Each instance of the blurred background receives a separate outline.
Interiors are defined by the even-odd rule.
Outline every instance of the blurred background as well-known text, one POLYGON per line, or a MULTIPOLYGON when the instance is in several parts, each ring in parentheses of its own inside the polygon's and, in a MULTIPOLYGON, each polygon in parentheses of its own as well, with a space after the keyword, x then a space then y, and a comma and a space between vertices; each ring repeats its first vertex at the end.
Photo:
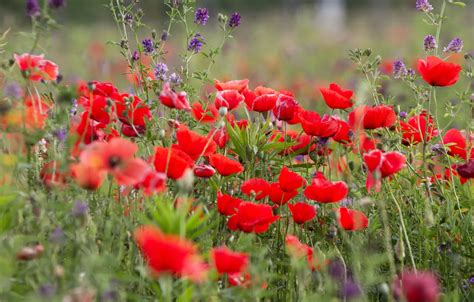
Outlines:
MULTIPOLYGON (((209 8, 210 18, 205 27, 193 24, 193 29, 203 34, 206 42, 203 50, 218 46, 223 36, 217 24, 217 13, 230 14, 235 11, 242 13, 242 24, 235 32, 234 38, 226 44, 214 67, 211 77, 223 79, 250 78, 254 86, 260 84, 293 91, 300 99, 311 101, 321 101, 318 88, 332 82, 337 82, 349 88, 361 89, 355 94, 364 97, 364 86, 359 82, 361 78, 347 55, 349 50, 355 48, 369 48, 383 57, 382 72, 390 74, 393 61, 403 59, 408 67, 413 67, 417 59, 425 56, 423 48, 423 37, 428 34, 435 34, 435 29, 424 22, 425 14, 415 10, 416 0, 197 0, 197 7, 209 8)), ((66 79, 109 80, 127 85, 126 66, 117 46, 109 43, 120 39, 111 14, 106 5, 110 0, 67 0, 67 6, 53 14, 60 25, 53 33, 51 38, 41 40, 39 52, 47 53, 47 57, 58 63, 66 79)), ((464 40, 463 53, 448 58, 463 64, 463 54, 474 51, 474 4, 472 0, 463 0, 468 5, 464 8, 448 4, 447 16, 439 43, 441 49, 455 36, 464 40)), ((28 51, 32 45, 31 37, 20 33, 30 31, 30 21, 25 12, 25 0, 0 0, 0 31, 12 28, 9 38, 10 52, 28 51)), ((158 34, 167 27, 166 8, 160 0, 140 0, 139 6, 143 9, 148 27, 140 33, 139 40, 150 36, 153 28, 158 34)), ((181 27, 174 27, 166 48, 167 53, 166 62, 170 70, 178 70, 182 64, 179 54, 186 50, 186 38, 181 27)), ((410 93, 408 89, 395 88, 386 93, 396 96, 398 103, 409 102, 410 93)), ((438 13, 443 0, 429 0, 438 13)), ((199 59, 192 66, 198 71, 201 65, 199 59)), ((459 83, 459 89, 464 89, 468 83, 459 83)))

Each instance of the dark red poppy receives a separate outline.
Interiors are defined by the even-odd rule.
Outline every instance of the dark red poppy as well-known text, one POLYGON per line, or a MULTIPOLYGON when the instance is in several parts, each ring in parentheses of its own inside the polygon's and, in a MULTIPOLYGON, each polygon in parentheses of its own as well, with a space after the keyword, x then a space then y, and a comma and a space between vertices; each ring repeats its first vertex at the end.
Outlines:
POLYGON ((428 114, 426 112, 422 112, 421 114, 413 116, 406 122, 400 121, 400 125, 402 133, 402 142, 404 145, 417 144, 426 141, 426 142, 430 141, 433 137, 438 135, 438 131, 432 117, 428 114))
POLYGON ((350 90, 344 90, 335 83, 331 83, 329 88, 320 88, 320 91, 328 107, 332 109, 345 109, 349 108, 353 106, 353 102, 351 100, 352 95, 353 97, 353 92, 350 90))
POLYGON ((292 192, 298 189, 304 185, 306 184, 306 180, 301 176, 295 172, 291 171, 286 167, 284 166, 280 172, 279 178, 278 179, 281 190, 285 191, 286 192, 292 192))
POLYGON ((203 123, 214 123, 218 118, 218 111, 214 105, 210 104, 208 104, 206 109, 203 109, 202 103, 196 102, 192 104, 192 112, 193 116, 196 120, 197 121, 203 123))
POLYGON ((246 89, 248 88, 249 79, 235 80, 224 82, 222 82, 216 79, 214 80, 215 86, 214 84, 215 88, 219 91, 228 90, 235 90, 241 93, 246 89))
POLYGON ((422 77, 425 82, 432 86, 438 86, 442 87, 454 85, 459 79, 459 74, 462 68, 458 64, 446 62, 437 57, 433 56, 428 56, 425 60, 421 59, 418 60, 417 65, 418 70, 422 77))
POLYGON ((187 169, 191 169, 195 163, 190 156, 186 153, 180 150, 172 148, 156 147, 155 150, 155 154, 153 160, 154 165, 157 172, 166 173, 167 177, 175 180, 181 178, 184 174, 187 169))
POLYGON ((303 224, 308 221, 312 220, 316 215, 316 212, 315 207, 302 202, 298 202, 294 204, 288 203, 288 207, 292 215, 294 221, 298 224, 303 224))
POLYGON ((334 118, 324 115, 322 119, 319 114, 315 112, 311 111, 304 111, 299 114, 300 123, 303 129, 306 134, 310 136, 316 136, 325 138, 333 136, 338 132, 339 126, 338 122, 334 118))
POLYGON ((237 213, 229 219, 228 224, 227 224, 230 230, 239 230, 248 233, 252 232, 257 234, 266 232, 269 228, 270 224, 278 220, 280 216, 276 216, 273 214, 272 207, 268 205, 262 204, 258 204, 250 202, 241 202, 237 209, 237 213))
MULTIPOLYGON (((447 131, 444 135, 442 140, 447 150, 448 154, 454 157, 459 157, 466 160, 467 158, 467 144, 465 134, 464 136, 460 130, 454 128, 447 131)), ((474 151, 471 151, 470 158, 474 158, 474 151)))
POLYGON ((466 164, 461 165, 456 168, 457 171, 461 177, 471 179, 469 178, 474 178, 474 159, 470 159, 466 164))
POLYGON ((245 97, 236 90, 221 90, 223 91, 219 91, 216 93, 215 102, 215 107, 218 109, 222 107, 226 107, 229 111, 230 110, 237 108, 242 101, 244 101, 245 97))
POLYGON ((244 171, 244 167, 238 161, 230 159, 223 155, 219 154, 214 154, 209 156, 209 161, 211 165, 215 168, 219 174, 223 176, 227 176, 240 173, 244 171))
POLYGON ((394 292, 395 298, 409 302, 438 302, 440 299, 440 290, 439 283, 435 275, 430 272, 416 271, 418 272, 405 271, 393 282, 392 287, 394 292))
POLYGON ((220 214, 227 216, 231 216, 235 214, 236 214, 238 206, 244 201, 238 198, 233 197, 229 195, 218 192, 217 195, 217 207, 220 214))
POLYGON ((379 128, 390 127, 394 125, 397 118, 395 113, 392 107, 386 106, 385 105, 369 106, 363 105, 356 108, 351 112, 349 114, 348 118, 348 122, 353 128, 358 129, 375 129, 379 128))
POLYGON ((311 184, 304 190, 304 194, 307 198, 318 202, 325 203, 330 203, 339 202, 347 196, 348 192, 348 187, 346 183, 342 181, 333 182, 326 179, 322 173, 318 172, 311 184))
POLYGON ((277 119, 285 121, 292 121, 295 115, 295 112, 297 112, 297 108, 299 105, 297 101, 295 100, 293 96, 289 96, 284 94, 279 94, 275 105, 273 109, 273 113, 277 119))
POLYGON ((361 230, 367 228, 368 224, 368 219, 363 212, 342 207, 338 209, 336 213, 339 225, 344 229, 350 231, 361 230))
POLYGON ((285 204, 290 200, 295 197, 298 193, 296 190, 292 191, 286 192, 282 190, 279 183, 275 182, 270 185, 269 197, 272 202, 277 205, 281 205, 285 204))
POLYGON ((249 258, 248 254, 239 252, 234 252, 226 247, 222 246, 224 247, 213 248, 211 252, 211 256, 212 262, 214 266, 219 274, 239 274, 246 271, 247 267, 249 263, 249 258))
POLYGON ((163 105, 173 109, 184 110, 190 110, 191 108, 187 99, 187 95, 184 91, 177 93, 172 90, 170 85, 169 83, 165 83, 159 97, 160 101, 163 105))
POLYGON ((173 148, 178 149, 186 153, 194 160, 198 159, 201 156, 208 156, 216 152, 217 146, 215 142, 211 138, 204 136, 202 136, 195 132, 190 130, 182 124, 176 132, 178 144, 173 145, 173 148))
POLYGON ((144 126, 138 126, 123 124, 122 123, 121 132, 124 136, 131 137, 137 137, 144 134, 146 131, 146 127, 144 126))
POLYGON ((255 200, 260 200, 264 198, 269 195, 270 189, 270 185, 266 180, 259 178, 253 178, 245 181, 241 186, 241 192, 246 195, 250 197, 254 195, 255 195, 255 200))
POLYGON ((212 166, 204 164, 199 164, 194 166, 193 171, 195 176, 201 178, 208 178, 212 177, 215 173, 216 171, 212 166))

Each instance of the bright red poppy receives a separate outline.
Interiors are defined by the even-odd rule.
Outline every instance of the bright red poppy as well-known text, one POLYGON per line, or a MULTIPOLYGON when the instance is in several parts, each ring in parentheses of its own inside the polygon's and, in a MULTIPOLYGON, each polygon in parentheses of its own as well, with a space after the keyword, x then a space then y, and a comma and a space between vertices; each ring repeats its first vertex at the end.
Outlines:
POLYGON ((458 64, 446 62, 443 60, 435 56, 428 56, 425 60, 421 59, 418 60, 417 65, 418 70, 422 77, 425 82, 432 86, 437 86, 444 87, 454 85, 459 79, 459 74, 462 68, 458 64))
POLYGON ((337 217, 339 225, 344 229, 350 231, 361 230, 367 228, 368 224, 368 219, 363 212, 342 207, 337 210, 337 217))
POLYGON ((201 103, 197 102, 194 102, 192 106, 192 114, 196 121, 203 123, 214 123, 218 118, 218 111, 213 104, 208 104, 206 109, 204 109, 201 103))
POLYGON ((363 105, 356 108, 351 112, 350 112, 348 117, 348 121, 351 126, 356 129, 375 129, 379 128, 390 127, 394 125, 397 118, 395 113, 392 107, 384 105, 370 106, 363 105))
POLYGON ((218 192, 217 195, 217 207, 220 214, 227 216, 231 216, 235 214, 236 214, 239 204, 245 201, 238 198, 233 197, 229 195, 218 192))
POLYGON ((285 191, 286 192, 292 192, 298 189, 304 185, 306 184, 306 180, 301 176, 295 172, 294 172, 290 170, 285 166, 281 169, 280 174, 278 180, 281 190, 285 191))
POLYGON ((301 125, 305 133, 310 136, 314 136, 321 137, 325 138, 333 136, 338 132, 339 126, 338 122, 333 118, 327 115, 325 115, 321 118, 319 114, 315 112, 311 111, 304 111, 299 113, 299 117, 301 125))
POLYGON ((424 141, 429 142, 433 137, 438 135, 438 131, 432 117, 428 114, 426 112, 422 112, 421 114, 413 116, 407 121, 409 122, 400 121, 400 125, 402 133, 402 144, 407 145, 413 144, 415 145, 424 141))
POLYGON ((184 91, 177 93, 172 90, 170 85, 169 83, 165 83, 159 97, 160 101, 163 105, 173 109, 184 110, 190 110, 191 108, 187 99, 187 95, 184 91))
POLYGON ((166 174, 159 172, 154 171, 150 169, 143 180, 137 185, 139 188, 143 189, 143 194, 146 196, 152 196, 153 194, 160 193, 166 190, 166 181, 167 179, 166 174))
POLYGON ((334 116, 333 118, 337 121, 338 125, 339 125, 338 130, 334 136, 332 138, 334 141, 345 144, 349 143, 352 141, 353 133, 351 128, 349 124, 345 121, 339 118, 334 116))
POLYGON ((298 202, 294 204, 288 203, 288 207, 292 215, 294 222, 298 224, 303 224, 308 221, 312 220, 316 215, 316 212, 315 207, 302 202, 298 202))
POLYGON ((149 108, 141 99, 136 96, 133 96, 127 93, 118 95, 114 98, 117 115, 121 122, 125 124, 135 126, 139 126, 143 127, 146 126, 146 121, 151 120, 151 113, 149 108))
POLYGON ((229 136, 225 127, 221 127, 223 128, 213 129, 211 129, 210 133, 209 131, 209 136, 212 136, 212 140, 216 143, 219 148, 224 149, 229 139, 229 136))
POLYGON ((228 221, 228 226, 230 230, 239 230, 248 233, 252 232, 257 234, 266 232, 269 228, 272 223, 279 219, 280 216, 276 216, 273 214, 272 207, 268 205, 262 204, 258 204, 250 202, 241 202, 238 206, 236 214, 231 217, 228 221))
POLYGON ((232 110, 238 107, 241 102, 244 101, 245 97, 237 91, 235 90, 221 90, 223 91, 219 91, 216 93, 215 102, 215 107, 218 109, 222 107, 226 107, 228 110, 232 110))
MULTIPOLYGON (((467 142, 466 137, 460 130, 452 128, 454 129, 447 130, 442 139, 443 143, 446 147, 448 154, 454 157, 459 157, 466 160, 468 151, 467 148, 468 143, 467 142)), ((474 158, 474 149, 470 154, 470 158, 474 158)), ((473 139, 469 139, 469 143, 470 141, 473 139)))
POLYGON ((209 156, 209 161, 212 166, 216 169, 219 174, 223 176, 227 176, 240 173, 244 171, 244 167, 237 161, 226 157, 226 156, 219 154, 213 154, 209 156))
POLYGON ((224 246, 223 247, 213 248, 211 252, 211 256, 212 262, 214 266, 219 274, 238 274, 242 273, 246 270, 249 263, 249 258, 248 254, 240 252, 235 252, 224 246))
POLYGON ((201 156, 208 156, 216 152, 217 147, 216 143, 212 139, 205 136, 202 136, 195 132, 190 130, 182 124, 176 132, 178 144, 173 145, 173 148, 178 149, 186 153, 194 160, 198 159, 201 156))
POLYGON ((288 121, 292 121, 293 120, 295 115, 298 111, 297 109, 299 106, 298 102, 297 102, 293 96, 286 95, 284 94, 279 94, 275 105, 273 109, 273 113, 278 120, 288 121))
POLYGON ((298 193, 296 190, 292 191, 286 192, 282 190, 279 183, 275 182, 270 184, 270 186, 269 197, 272 202, 277 205, 281 205, 285 204, 290 200, 294 198, 298 193))
POLYGON ((309 199, 319 202, 324 203, 332 203, 339 202, 347 196, 348 192, 348 187, 346 183, 342 181, 333 182, 326 179, 322 173, 318 172, 310 185, 306 187, 304 191, 304 195, 309 199))
POLYGON ((246 89, 248 88, 249 79, 235 80, 233 80, 225 82, 222 82, 216 79, 214 80, 215 86, 214 84, 215 88, 219 91, 228 90, 235 90, 241 93, 246 89))
POLYGON ((329 88, 320 88, 321 93, 327 106, 333 109, 346 109, 352 107, 353 103, 351 99, 354 93, 350 90, 343 90, 341 87, 334 83, 331 83, 329 88))
POLYGON ((398 152, 394 151, 384 153, 377 149, 363 155, 364 162, 368 170, 368 174, 366 182, 366 186, 368 193, 374 186, 376 192, 379 192, 381 187, 381 179, 386 177, 390 177, 398 172, 405 167, 406 163, 406 157, 402 154, 398 152))
POLYGON ((185 173, 187 169, 192 169, 194 162, 190 156, 186 153, 180 150, 173 148, 155 147, 155 154, 153 160, 154 165, 157 172, 166 173, 167 177, 175 180, 181 178, 185 173))
POLYGON ((264 198, 269 195, 270 189, 270 185, 266 180, 259 178, 254 178, 246 180, 243 184, 242 182, 241 188, 241 192, 246 195, 250 197, 254 195, 255 195, 255 200, 260 200, 264 198))
POLYGON ((207 273, 207 266, 203 261, 197 251, 197 247, 192 242, 174 235, 164 234, 161 230, 154 226, 143 226, 134 231, 134 238, 137 245, 145 259, 153 275, 158 277, 163 274, 171 274, 175 276, 189 279, 195 282, 201 282, 205 280, 207 273))

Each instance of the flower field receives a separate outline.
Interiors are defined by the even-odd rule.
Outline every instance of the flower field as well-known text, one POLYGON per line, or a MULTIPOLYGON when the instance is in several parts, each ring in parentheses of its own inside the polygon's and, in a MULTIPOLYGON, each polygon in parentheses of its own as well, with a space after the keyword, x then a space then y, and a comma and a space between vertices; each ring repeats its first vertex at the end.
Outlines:
MULTIPOLYGON (((139 1, 111 0, 104 8, 114 26, 70 26, 59 15, 73 0, 25 0, 28 28, 20 24, 0 30, 0 301, 404 301, 409 302, 474 301, 474 62, 473 3, 447 0, 413 0, 408 15, 412 23, 400 16, 379 29, 383 38, 395 31, 403 35, 383 40, 341 29, 335 38, 315 30, 306 12, 288 17, 294 32, 287 31, 268 15, 262 22, 254 15, 231 11, 218 13, 193 0, 164 0, 165 19, 149 23, 139 1)), ((351 22, 354 29, 369 32, 371 27, 363 14, 351 22)))

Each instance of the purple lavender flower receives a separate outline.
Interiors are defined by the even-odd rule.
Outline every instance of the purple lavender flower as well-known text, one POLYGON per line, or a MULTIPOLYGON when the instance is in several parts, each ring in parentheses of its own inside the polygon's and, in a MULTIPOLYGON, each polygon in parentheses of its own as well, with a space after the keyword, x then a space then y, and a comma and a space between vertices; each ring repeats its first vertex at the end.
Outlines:
POLYGON ((160 36, 161 41, 165 41, 167 40, 169 35, 168 31, 164 30, 162 33, 161 38, 160 36))
POLYGON ((407 70, 405 64, 404 65, 403 61, 395 61, 393 64, 393 74, 395 78, 401 78, 407 75, 407 70))
POLYGON ((49 240, 52 243, 58 244, 62 242, 63 242, 64 238, 64 233, 63 229, 59 226, 57 227, 56 227, 50 235, 49 240))
POLYGON ((236 12, 234 12, 230 17, 229 19, 228 26, 232 28, 238 27, 241 23, 241 17, 240 13, 236 12))
POLYGON ((154 52, 155 48, 152 40, 147 38, 142 41, 142 45, 145 53, 149 55, 154 52))
POLYGON ((168 68, 166 64, 164 63, 158 63, 154 69, 154 72, 155 76, 157 79, 166 80, 166 73, 168 72, 168 68))
POLYGON ((444 147, 440 144, 435 144, 431 146, 431 150, 435 153, 441 155, 445 154, 444 149, 444 147))
POLYGON ((433 10, 433 6, 430 4, 428 0, 417 0, 416 3, 416 9, 419 11, 428 12, 433 10))
POLYGON ((467 280, 469 280, 469 284, 473 285, 474 283, 474 275, 470 276, 471 277, 467 280))
POLYGON ((338 259, 334 259, 332 260, 331 260, 327 267, 329 275, 335 280, 337 281, 341 281, 344 280, 345 275, 345 271, 343 263, 339 260, 338 259))
POLYGON ((411 68, 410 68, 408 69, 407 70, 407 76, 415 76, 416 74, 415 70, 411 68))
POLYGON ((49 0, 48 3, 50 7, 58 9, 59 8, 66 5, 66 0, 49 0))
POLYGON ((195 12, 195 14, 194 23, 199 24, 205 26, 209 18, 208 8, 197 8, 195 12))
POLYGON ((461 52, 461 51, 463 47, 463 41, 459 38, 455 38, 449 42, 448 45, 442 50, 446 53, 450 52, 457 53, 461 52))
POLYGON ((43 298, 47 298, 49 299, 53 297, 56 293, 56 288, 54 285, 48 284, 44 284, 40 286, 38 290, 39 295, 43 298))
POLYGON ((134 61, 138 61, 140 58, 139 52, 136 50, 135 50, 132 55, 132 60, 134 61))
POLYGON ((76 201, 73 207, 71 214, 76 217, 82 217, 86 215, 88 211, 89 207, 87 203, 82 201, 78 201, 80 200, 76 201))
POLYGON ((404 119, 408 116, 407 112, 403 111, 402 110, 399 114, 399 116, 403 119, 404 119))
POLYGON ((124 16, 124 21, 128 24, 132 24, 133 20, 133 15, 129 13, 124 16))
POLYGON ((26 3, 26 11, 28 16, 32 17, 36 17, 40 15, 40 6, 38 2, 38 0, 27 0, 26 3))
POLYGON ((424 48, 426 52, 434 50, 438 47, 437 42, 434 36, 430 35, 426 35, 424 39, 424 48))
POLYGON ((22 94, 22 91, 20 86, 16 83, 8 83, 4 88, 4 96, 12 98, 17 99, 21 98, 22 94))
POLYGON ((66 129, 57 129, 59 130, 55 130, 53 134, 58 138, 58 140, 62 142, 66 140, 67 136, 67 134, 68 134, 66 129))
POLYGON ((204 39, 201 34, 197 33, 190 39, 188 46, 188 50, 194 52, 194 53, 198 53, 201 49, 203 45, 204 39))
POLYGON ((177 73, 173 72, 169 77, 169 81, 174 84, 177 85, 179 85, 182 81, 181 77, 177 73))
POLYGON ((360 296, 360 295, 362 291, 360 285, 355 282, 351 280, 348 280, 342 285, 341 290, 341 296, 346 299, 354 299, 360 296))

